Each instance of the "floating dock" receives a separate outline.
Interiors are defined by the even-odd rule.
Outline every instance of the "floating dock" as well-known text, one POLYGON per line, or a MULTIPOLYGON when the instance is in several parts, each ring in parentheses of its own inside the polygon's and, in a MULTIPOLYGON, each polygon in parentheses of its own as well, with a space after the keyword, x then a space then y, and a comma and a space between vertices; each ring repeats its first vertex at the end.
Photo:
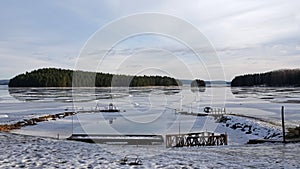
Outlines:
POLYGON ((276 140, 260 139, 253 139, 248 141, 247 144, 254 144, 269 143, 298 143, 300 142, 300 138, 296 139, 286 139, 285 141, 281 140, 276 140))
POLYGON ((205 107, 203 111, 204 112, 194 112, 190 111, 192 112, 184 111, 176 111, 176 113, 184 115, 202 116, 210 116, 219 117, 228 113, 226 113, 226 108, 217 108, 205 107))
POLYGON ((170 134, 166 135, 166 147, 183 147, 202 146, 213 146, 228 145, 228 136, 227 134, 223 134, 217 135, 215 133, 207 132, 201 132, 197 133, 193 133, 177 134, 170 134))
POLYGON ((110 144, 115 144, 134 145, 159 145, 163 144, 164 140, 162 136, 160 135, 115 135, 109 134, 105 135, 101 134, 73 134, 66 140, 73 140, 78 141, 91 143, 110 144))

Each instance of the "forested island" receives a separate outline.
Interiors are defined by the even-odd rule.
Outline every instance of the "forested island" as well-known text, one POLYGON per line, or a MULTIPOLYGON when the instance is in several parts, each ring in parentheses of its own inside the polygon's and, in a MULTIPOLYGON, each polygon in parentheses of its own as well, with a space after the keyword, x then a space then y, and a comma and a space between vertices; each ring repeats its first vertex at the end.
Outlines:
POLYGON ((190 86, 191 84, 191 90, 193 93, 198 92, 205 92, 206 82, 204 80, 196 79, 192 81, 191 80, 190 86))
POLYGON ((272 71, 264 73, 253 74, 249 74, 235 77, 232 81, 231 84, 232 87, 235 87, 250 86, 248 87, 255 86, 278 87, 300 87, 300 69, 283 69, 285 70, 280 70, 272 71))
POLYGON ((204 80, 196 79, 191 82, 191 87, 205 87, 206 85, 206 84, 204 80))
POLYGON ((15 76, 14 78, 10 79, 8 86, 11 87, 132 87, 155 86, 177 86, 182 85, 180 81, 170 77, 164 76, 139 76, 119 75, 115 75, 107 73, 101 73, 81 71, 68 70, 64 69, 50 68, 43 68, 15 76))

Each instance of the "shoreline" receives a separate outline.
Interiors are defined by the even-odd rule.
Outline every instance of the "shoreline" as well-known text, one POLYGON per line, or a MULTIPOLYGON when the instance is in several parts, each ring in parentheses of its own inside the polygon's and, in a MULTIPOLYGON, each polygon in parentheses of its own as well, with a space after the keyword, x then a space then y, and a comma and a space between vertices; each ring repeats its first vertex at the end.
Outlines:
POLYGON ((65 113, 60 113, 47 115, 33 118, 29 119, 24 119, 20 121, 10 124, 1 124, 0 127, 0 132, 9 132, 13 130, 20 129, 23 127, 35 125, 38 123, 47 121, 52 120, 54 120, 64 118, 68 116, 71 116, 77 114, 74 112, 63 112, 65 113))

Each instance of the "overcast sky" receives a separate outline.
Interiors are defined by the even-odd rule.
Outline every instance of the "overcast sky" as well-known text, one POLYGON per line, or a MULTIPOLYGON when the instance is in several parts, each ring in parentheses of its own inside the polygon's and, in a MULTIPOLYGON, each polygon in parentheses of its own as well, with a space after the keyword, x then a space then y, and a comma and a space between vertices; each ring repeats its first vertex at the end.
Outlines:
MULTIPOLYGON (((115 51, 108 56, 105 63, 96 70, 114 73, 149 74, 161 73, 175 76, 179 78, 199 78, 207 80, 232 80, 233 76, 247 73, 262 72, 278 69, 289 68, 300 68, 300 0, 241 0, 175 1, 144 1, 140 0, 118 1, 109 0, 105 1, 55 0, 47 1, 43 0, 27 1, 7 0, 0 3, 0 79, 7 79, 24 72, 44 67, 75 68, 82 49, 95 32, 122 17, 140 13, 160 13, 177 17, 196 27, 209 41, 216 50, 223 72, 209 72, 219 74, 224 73, 224 79, 220 76, 209 76, 205 73, 206 67, 202 64, 191 66, 185 58, 191 57, 184 47, 171 38, 156 35, 135 37, 118 44, 114 47, 115 51), (199 66, 199 73, 192 76, 188 73, 190 68, 197 72, 199 66), (182 64, 188 67, 181 69, 182 64), (113 63, 117 63, 118 69, 113 63), (178 52, 173 53, 169 50, 178 52)), ((126 29, 126 25, 119 28, 126 29)), ((159 27, 161 22, 157 21, 159 27)))

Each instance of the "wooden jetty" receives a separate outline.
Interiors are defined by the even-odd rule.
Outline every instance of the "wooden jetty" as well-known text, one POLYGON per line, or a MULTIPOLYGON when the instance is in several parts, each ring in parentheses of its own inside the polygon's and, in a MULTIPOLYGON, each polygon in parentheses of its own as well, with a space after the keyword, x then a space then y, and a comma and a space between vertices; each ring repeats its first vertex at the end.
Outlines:
POLYGON ((218 116, 218 117, 223 115, 226 114, 226 108, 217 108, 205 107, 203 111, 204 112, 196 112, 180 111, 176 111, 176 113, 184 115, 202 116, 218 116))
POLYGON ((298 143, 300 142, 300 138, 297 138, 293 139, 286 139, 285 141, 281 140, 277 140, 263 139, 253 139, 248 141, 247 144, 254 144, 269 143, 298 143))
POLYGON ((73 134, 66 140, 71 140, 85 142, 91 143, 108 144, 114 144, 133 145, 161 145, 164 141, 162 136, 160 135, 128 135, 108 134, 73 134))
MULTIPOLYGON (((102 112, 120 112, 119 108, 118 110, 116 106, 111 103, 108 105, 108 106, 103 109, 100 109, 97 111, 102 112)), ((97 104, 96 109, 98 106, 97 104)))
POLYGON ((202 146, 214 146, 227 145, 228 143, 228 136, 227 134, 223 134, 217 135, 215 133, 207 132, 200 132, 199 133, 195 133, 175 134, 170 134, 166 135, 166 147, 183 147, 202 146))

